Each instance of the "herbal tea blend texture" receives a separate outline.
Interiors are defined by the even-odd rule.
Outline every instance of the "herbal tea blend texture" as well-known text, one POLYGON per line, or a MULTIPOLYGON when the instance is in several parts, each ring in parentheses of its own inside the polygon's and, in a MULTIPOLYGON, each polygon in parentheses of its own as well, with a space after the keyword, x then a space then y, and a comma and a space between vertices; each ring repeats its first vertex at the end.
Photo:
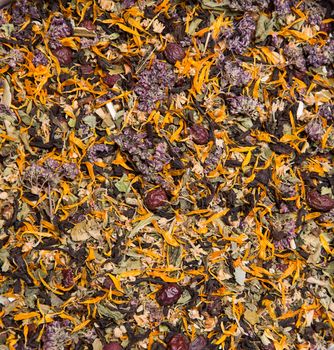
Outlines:
POLYGON ((334 347, 334 234, 334 8, 330 0, 209 0, 193 1, 171 0, 59 0, 55 1, 31 0, 0 1, 0 350, 35 350, 324 350, 334 347))

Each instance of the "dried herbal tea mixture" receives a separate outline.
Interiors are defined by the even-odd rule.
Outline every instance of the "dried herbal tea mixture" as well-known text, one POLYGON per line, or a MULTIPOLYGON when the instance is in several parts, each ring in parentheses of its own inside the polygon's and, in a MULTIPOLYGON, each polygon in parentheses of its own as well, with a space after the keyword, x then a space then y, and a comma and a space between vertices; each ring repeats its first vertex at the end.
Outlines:
POLYGON ((314 350, 331 350, 334 346, 334 9, 330 0, 55 0, 0 1, 0 350, 314 350))

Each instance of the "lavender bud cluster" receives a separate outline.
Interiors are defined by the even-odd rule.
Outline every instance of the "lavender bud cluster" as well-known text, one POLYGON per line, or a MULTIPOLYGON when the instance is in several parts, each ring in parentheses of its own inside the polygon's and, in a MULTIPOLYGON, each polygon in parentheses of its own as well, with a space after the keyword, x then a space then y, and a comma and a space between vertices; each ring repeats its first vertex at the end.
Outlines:
POLYGON ((232 10, 245 12, 246 11, 253 11, 253 12, 267 9, 269 5, 269 1, 267 0, 232 0, 228 5, 232 10))
POLYGON ((107 156, 109 151, 109 147, 107 145, 103 144, 96 144, 89 148, 89 149, 87 153, 87 156, 90 162, 94 162, 97 161, 98 158, 101 158, 107 156))
POLYGON ((239 96, 234 96, 227 99, 230 114, 235 115, 241 114, 242 115, 247 115, 253 118, 254 118, 258 117, 259 113, 258 109, 262 107, 257 100, 247 96, 241 95, 239 96))
POLYGON ((146 69, 140 73, 139 78, 134 90, 138 97, 139 101, 138 109, 142 111, 151 112, 154 108, 156 102, 164 100, 168 97, 167 90, 173 87, 175 83, 176 78, 171 65, 168 64, 161 61, 156 60, 150 68, 146 69))
POLYGON ((58 49, 62 46, 58 39, 61 39, 73 35, 73 29, 70 23, 67 21, 62 17, 54 17, 51 22, 50 26, 48 30, 48 37, 50 38, 49 45, 51 49, 58 49))
POLYGON ((13 23, 17 25, 22 24, 25 20, 26 15, 28 15, 33 19, 38 19, 41 17, 40 12, 37 6, 36 5, 27 0, 19 0, 15 2, 15 6, 13 6, 12 15, 12 19, 13 23))
POLYGON ((291 216, 291 214, 278 214, 275 221, 274 225, 277 237, 276 236, 276 240, 274 236, 274 242, 275 248, 279 249, 281 250, 290 248, 290 244, 292 240, 296 237, 296 222, 291 216))
POLYGON ((132 162, 148 181, 155 183, 162 183, 162 177, 156 173, 162 171, 164 166, 170 162, 172 158, 168 153, 168 145, 162 140, 155 144, 147 138, 147 134, 144 132, 137 132, 131 128, 125 128, 122 133, 114 138, 114 139, 122 151, 127 153, 130 161, 132 162))
POLYGON ((236 61, 226 61, 223 65, 222 75, 223 83, 227 82, 229 86, 245 86, 250 82, 252 78, 250 73, 244 70, 241 66, 240 62, 236 61))
POLYGON ((69 327, 70 323, 67 319, 63 321, 54 321, 46 325, 42 340, 43 342, 43 350, 64 350, 67 348, 68 344, 71 340, 70 332, 65 328, 69 327))
POLYGON ((46 66, 48 64, 48 60, 44 53, 37 49, 35 50, 34 51, 34 56, 32 62, 34 65, 36 67, 40 65, 46 66))
POLYGON ((252 41, 255 34, 256 26, 256 22, 251 15, 246 13, 243 18, 239 21, 234 23, 234 27, 227 29, 223 34, 224 39, 225 37, 227 47, 233 52, 237 54, 241 54, 245 52, 249 47, 252 41))
POLYGON ((322 138, 325 132, 321 121, 320 119, 312 119, 306 126, 305 131, 311 141, 317 142, 321 141, 322 138))
POLYGON ((287 64, 292 65, 294 65, 297 69, 301 71, 305 71, 306 69, 306 61, 301 47, 299 47, 292 43, 288 43, 284 48, 284 54, 287 60, 287 64))
POLYGON ((291 11, 292 4, 290 0, 273 0, 274 8, 278 15, 280 16, 284 16, 290 13, 291 11))
POLYGON ((311 66, 315 68, 317 68, 321 66, 328 65, 334 62, 334 40, 329 40, 324 46, 314 45, 315 46, 308 45, 304 48, 304 52, 306 56, 306 62, 311 66))
POLYGON ((50 158, 45 161, 44 165, 40 165, 36 163, 34 163, 26 170, 23 178, 26 183, 32 186, 34 185, 43 188, 48 185, 53 185, 57 183, 60 178, 66 178, 70 180, 74 180, 78 175, 79 171, 75 163, 66 163, 62 165, 57 161, 50 158))
POLYGON ((326 103, 322 105, 321 105, 319 109, 319 114, 320 116, 325 118, 328 121, 333 121, 334 119, 334 105, 330 103, 326 103))

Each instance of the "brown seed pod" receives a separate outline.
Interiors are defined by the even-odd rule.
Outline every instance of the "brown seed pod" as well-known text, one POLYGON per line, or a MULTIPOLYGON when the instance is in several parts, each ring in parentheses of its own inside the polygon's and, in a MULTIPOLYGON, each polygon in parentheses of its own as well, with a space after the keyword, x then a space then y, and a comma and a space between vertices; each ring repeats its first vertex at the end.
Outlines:
POLYGON ((182 288, 176 284, 175 283, 171 283, 163 286, 156 294, 156 299, 159 304, 163 306, 170 305, 176 303, 182 294, 182 288))
POLYGON ((179 44, 173 43, 168 43, 164 51, 164 54, 166 59, 169 63, 174 64, 178 61, 181 61, 185 56, 184 50, 183 49, 179 44))
POLYGON ((334 208, 334 200, 327 195, 323 195, 319 194, 316 190, 313 190, 307 193, 307 201, 310 207, 316 210, 321 211, 327 212, 334 208))
POLYGON ((148 209, 154 211, 166 205, 168 198, 166 192, 161 188, 157 188, 147 193, 146 198, 145 196, 144 202, 145 204, 148 209))
POLYGON ((63 66, 67 66, 71 64, 73 60, 73 53, 71 49, 67 47, 61 47, 61 48, 54 50, 53 53, 58 60, 60 65, 63 66))
POLYGON ((190 133, 191 137, 194 142, 195 143, 199 145, 204 145, 208 143, 209 139, 209 133, 207 129, 201 125, 197 124, 195 124, 189 128, 190 133))

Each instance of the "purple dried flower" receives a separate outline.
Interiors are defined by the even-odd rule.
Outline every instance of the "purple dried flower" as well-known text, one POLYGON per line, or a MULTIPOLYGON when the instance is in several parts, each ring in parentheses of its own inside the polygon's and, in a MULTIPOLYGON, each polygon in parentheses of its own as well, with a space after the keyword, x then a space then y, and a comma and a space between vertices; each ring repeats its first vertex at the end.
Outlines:
POLYGON ((26 16, 28 15, 33 19, 38 19, 41 17, 40 12, 38 8, 35 4, 33 4, 26 0, 18 0, 13 7, 12 12, 12 19, 13 23, 17 25, 22 24, 25 20, 26 16))
POLYGON ((34 56, 32 62, 34 65, 36 67, 40 65, 46 66, 48 64, 48 60, 44 53, 37 49, 35 50, 34 51, 34 56))
POLYGON ((302 48, 297 46, 293 43, 292 42, 290 43, 284 47, 284 53, 286 57, 287 61, 287 64, 292 65, 293 65, 298 69, 302 71, 306 71, 306 63, 302 48))
POLYGON ((269 5, 269 1, 267 0, 231 0, 228 6, 233 10, 246 12, 247 11, 253 11, 253 12, 262 10, 267 9, 269 5))
POLYGON ((256 118, 259 114, 258 108, 262 108, 262 107, 258 102, 258 101, 250 97, 242 95, 238 96, 235 96, 228 98, 229 112, 232 114, 238 114, 247 115, 253 118, 256 118))
POLYGON ((252 78, 250 73, 244 70, 241 66, 240 62, 236 61, 227 61, 223 63, 222 81, 223 85, 225 82, 232 86, 244 86, 248 84, 251 80, 252 78))
POLYGON ((0 63, 8 64, 11 68, 16 68, 16 66, 24 61, 24 57, 25 57, 24 53, 17 49, 12 49, 11 51, 1 57, 0 58, 0 63))
POLYGON ((334 40, 329 40, 324 46, 314 45, 315 46, 307 45, 304 49, 304 51, 306 56, 306 60, 309 65, 315 68, 326 65, 328 65, 334 62, 334 40))
POLYGON ((319 114, 320 116, 325 118, 328 121, 333 121, 334 119, 334 105, 330 103, 326 103, 322 105, 321 105, 319 109, 319 114))
POLYGON ((73 35, 73 29, 70 23, 67 21, 62 17, 53 17, 52 21, 48 30, 48 35, 50 39, 49 44, 50 48, 53 49, 58 49, 62 46, 58 39, 61 39, 73 35))
POLYGON ((272 239, 273 237, 273 242, 276 248, 281 250, 290 248, 290 243, 296 236, 296 222, 294 218, 289 214, 281 214, 277 215, 274 221, 273 226, 271 233, 272 239))
POLYGON ((325 132, 321 121, 320 119, 312 119, 306 126, 305 131, 308 136, 310 140, 317 142, 321 141, 322 138, 325 132))
POLYGON ((139 104, 138 109, 142 111, 151 112, 154 108, 156 102, 161 101, 167 98, 167 89, 173 87, 175 83, 176 78, 171 66, 161 61, 156 60, 150 68, 146 69, 139 75, 139 79, 136 85, 134 90, 137 95, 139 99, 139 104))
POLYGON ((291 11, 292 4, 290 0, 273 0, 275 11, 279 14, 277 15, 283 16, 289 14, 291 11))
POLYGON ((77 165, 74 163, 66 163, 62 165, 60 169, 61 175, 70 180, 74 180, 79 174, 79 171, 77 165))
POLYGON ((25 172, 24 177, 25 182, 27 182, 31 185, 35 185, 43 187, 48 184, 55 180, 54 173, 53 171, 46 167, 38 165, 37 163, 33 163, 25 172))
POLYGON ((109 152, 109 148, 108 145, 102 144, 96 144, 92 146, 88 149, 87 156, 90 162, 94 162, 97 161, 98 158, 101 158, 107 156, 109 152))
POLYGON ((81 48, 83 49, 87 49, 93 47, 91 46, 95 46, 98 43, 99 39, 97 37, 93 39, 85 38, 84 37, 80 39, 81 48))
POLYGON ((67 320, 63 321, 54 321, 46 325, 42 340, 43 342, 43 350, 65 350, 68 346, 71 341, 71 337, 69 332, 67 329, 71 323, 67 320))
POLYGON ((206 159, 205 160, 203 165, 204 171, 207 174, 215 169, 218 165, 221 160, 221 159, 223 152, 223 148, 216 146, 210 153, 206 159))
POLYGON ((62 284, 63 284, 65 288, 67 288, 71 287, 74 283, 74 279, 73 270, 70 268, 62 270, 62 284))
POLYGON ((227 47, 232 51, 237 54, 242 54, 248 49, 255 34, 256 27, 256 23, 252 16, 245 14, 243 18, 238 22, 234 23, 234 28, 230 28, 226 30, 223 34, 223 36, 226 40, 227 47))
POLYGON ((45 161, 44 166, 45 168, 54 172, 56 172, 60 166, 60 163, 57 161, 51 158, 49 158, 45 161))
POLYGON ((118 135, 114 138, 115 142, 118 144, 122 151, 127 153, 130 160, 144 176, 149 181, 159 184, 163 184, 163 178, 157 173, 162 170, 164 166, 170 162, 172 158, 168 153, 168 145, 162 140, 156 145, 148 138, 146 132, 137 132, 131 128, 125 128, 122 134, 118 135))

